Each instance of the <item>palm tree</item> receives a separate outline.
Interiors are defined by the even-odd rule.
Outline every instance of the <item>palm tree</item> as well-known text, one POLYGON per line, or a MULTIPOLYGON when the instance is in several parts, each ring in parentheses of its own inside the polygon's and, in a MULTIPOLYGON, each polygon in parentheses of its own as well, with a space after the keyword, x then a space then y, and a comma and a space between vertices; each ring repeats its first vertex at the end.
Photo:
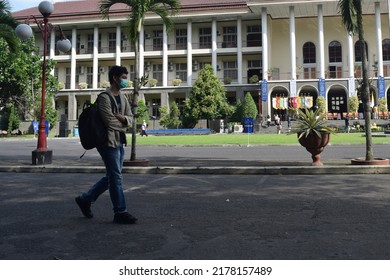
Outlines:
POLYGON ((134 89, 132 103, 132 107, 134 118, 134 124, 132 128, 132 138, 131 155, 130 160, 132 161, 136 160, 136 132, 138 96, 140 87, 145 84, 145 77, 139 77, 139 66, 140 62, 139 53, 139 37, 141 30, 141 28, 144 24, 146 14, 150 12, 157 14, 162 19, 167 31, 172 30, 173 22, 170 17, 176 14, 180 8, 179 0, 102 0, 100 3, 100 11, 104 18, 109 18, 109 11, 112 6, 120 3, 128 6, 130 14, 128 21, 129 38, 135 52, 135 79, 133 83, 134 89))
POLYGON ((361 89, 361 98, 363 103, 364 109, 365 124, 366 144, 366 161, 373 161, 372 133, 371 135, 371 113, 370 100, 369 81, 367 67, 366 44, 365 44, 363 24, 362 9, 362 0, 339 0, 338 5, 339 11, 341 15, 343 24, 346 28, 349 33, 354 34, 358 33, 359 42, 361 51, 362 61, 362 72, 363 76, 360 91, 361 89))
POLYGON ((11 16, 10 8, 9 4, 7 0, 0 0, 0 38, 4 39, 4 40, 7 44, 11 52, 14 52, 17 48, 17 38, 15 34, 14 30, 17 25, 17 21, 11 16))

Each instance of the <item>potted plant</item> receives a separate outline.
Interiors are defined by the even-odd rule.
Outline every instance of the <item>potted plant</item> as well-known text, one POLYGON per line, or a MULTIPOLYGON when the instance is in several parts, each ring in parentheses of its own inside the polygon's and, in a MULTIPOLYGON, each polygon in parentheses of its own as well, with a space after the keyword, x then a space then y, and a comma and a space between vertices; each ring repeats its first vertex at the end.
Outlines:
POLYGON ((232 80, 233 79, 229 77, 225 77, 224 80, 224 84, 231 84, 232 80))
POLYGON ((250 77, 249 82, 252 84, 256 84, 259 80, 259 76, 258 75, 254 75, 250 77))
POLYGON ((299 143, 312 155, 312 159, 313 161, 311 165, 315 166, 319 166, 323 165, 320 160, 320 154, 324 149, 324 148, 329 142, 330 134, 335 132, 332 128, 328 126, 326 121, 321 117, 320 108, 314 111, 307 109, 301 110, 300 108, 297 112, 299 117, 295 120, 295 124, 292 129, 290 133, 296 133, 298 138, 299 143))
POLYGON ((158 81, 157 79, 150 79, 149 82, 149 86, 151 87, 155 87, 157 85, 158 81))
POLYGON ((180 86, 180 85, 182 81, 182 80, 177 78, 177 79, 172 80, 173 87, 174 86, 180 86))
POLYGON ((88 85, 86 82, 80 82, 79 84, 79 88, 82 89, 87 89, 88 85))
POLYGON ((102 81, 100 85, 102 89, 103 88, 106 88, 110 86, 110 83, 109 82, 105 80, 106 81, 102 81))
POLYGON ((267 69, 268 80, 272 80, 272 76, 274 69, 275 68, 271 67, 267 69))
POLYGON ((65 88, 65 84, 63 82, 59 82, 58 85, 58 90, 61 90, 65 88))

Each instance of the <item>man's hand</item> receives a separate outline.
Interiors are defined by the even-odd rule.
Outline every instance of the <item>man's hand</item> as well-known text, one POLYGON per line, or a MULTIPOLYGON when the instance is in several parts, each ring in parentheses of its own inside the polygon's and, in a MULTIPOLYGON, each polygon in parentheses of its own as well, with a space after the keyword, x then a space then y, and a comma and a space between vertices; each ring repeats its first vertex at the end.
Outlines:
POLYGON ((126 124, 127 124, 127 120, 126 119, 123 115, 115 113, 114 115, 121 123, 126 124))

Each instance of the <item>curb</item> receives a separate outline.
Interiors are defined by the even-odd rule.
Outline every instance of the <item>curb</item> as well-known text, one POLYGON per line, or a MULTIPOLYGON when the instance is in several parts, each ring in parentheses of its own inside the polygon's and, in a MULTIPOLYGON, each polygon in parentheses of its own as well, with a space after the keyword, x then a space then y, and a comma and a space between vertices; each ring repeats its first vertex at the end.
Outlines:
MULTIPOLYGON (((325 175, 336 174, 390 174, 390 166, 380 165, 382 166, 374 166, 294 166, 258 166, 236 167, 227 166, 211 167, 179 167, 175 166, 153 167, 123 167, 123 174, 190 174, 221 175, 313 175, 320 174, 325 175)), ((0 166, 0 172, 21 173, 104 173, 106 169, 102 166, 76 166, 72 167, 66 166, 0 166)))

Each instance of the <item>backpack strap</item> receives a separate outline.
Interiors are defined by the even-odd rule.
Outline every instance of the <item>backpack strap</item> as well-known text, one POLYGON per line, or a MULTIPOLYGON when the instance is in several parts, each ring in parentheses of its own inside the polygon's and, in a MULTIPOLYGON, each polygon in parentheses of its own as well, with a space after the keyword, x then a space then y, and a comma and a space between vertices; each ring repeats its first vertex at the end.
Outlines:
POLYGON ((111 104, 112 112, 115 113, 115 107, 116 103, 112 96, 107 92, 105 91, 103 92, 102 92, 97 96, 99 97, 100 95, 104 94, 108 95, 111 102, 111 104))

